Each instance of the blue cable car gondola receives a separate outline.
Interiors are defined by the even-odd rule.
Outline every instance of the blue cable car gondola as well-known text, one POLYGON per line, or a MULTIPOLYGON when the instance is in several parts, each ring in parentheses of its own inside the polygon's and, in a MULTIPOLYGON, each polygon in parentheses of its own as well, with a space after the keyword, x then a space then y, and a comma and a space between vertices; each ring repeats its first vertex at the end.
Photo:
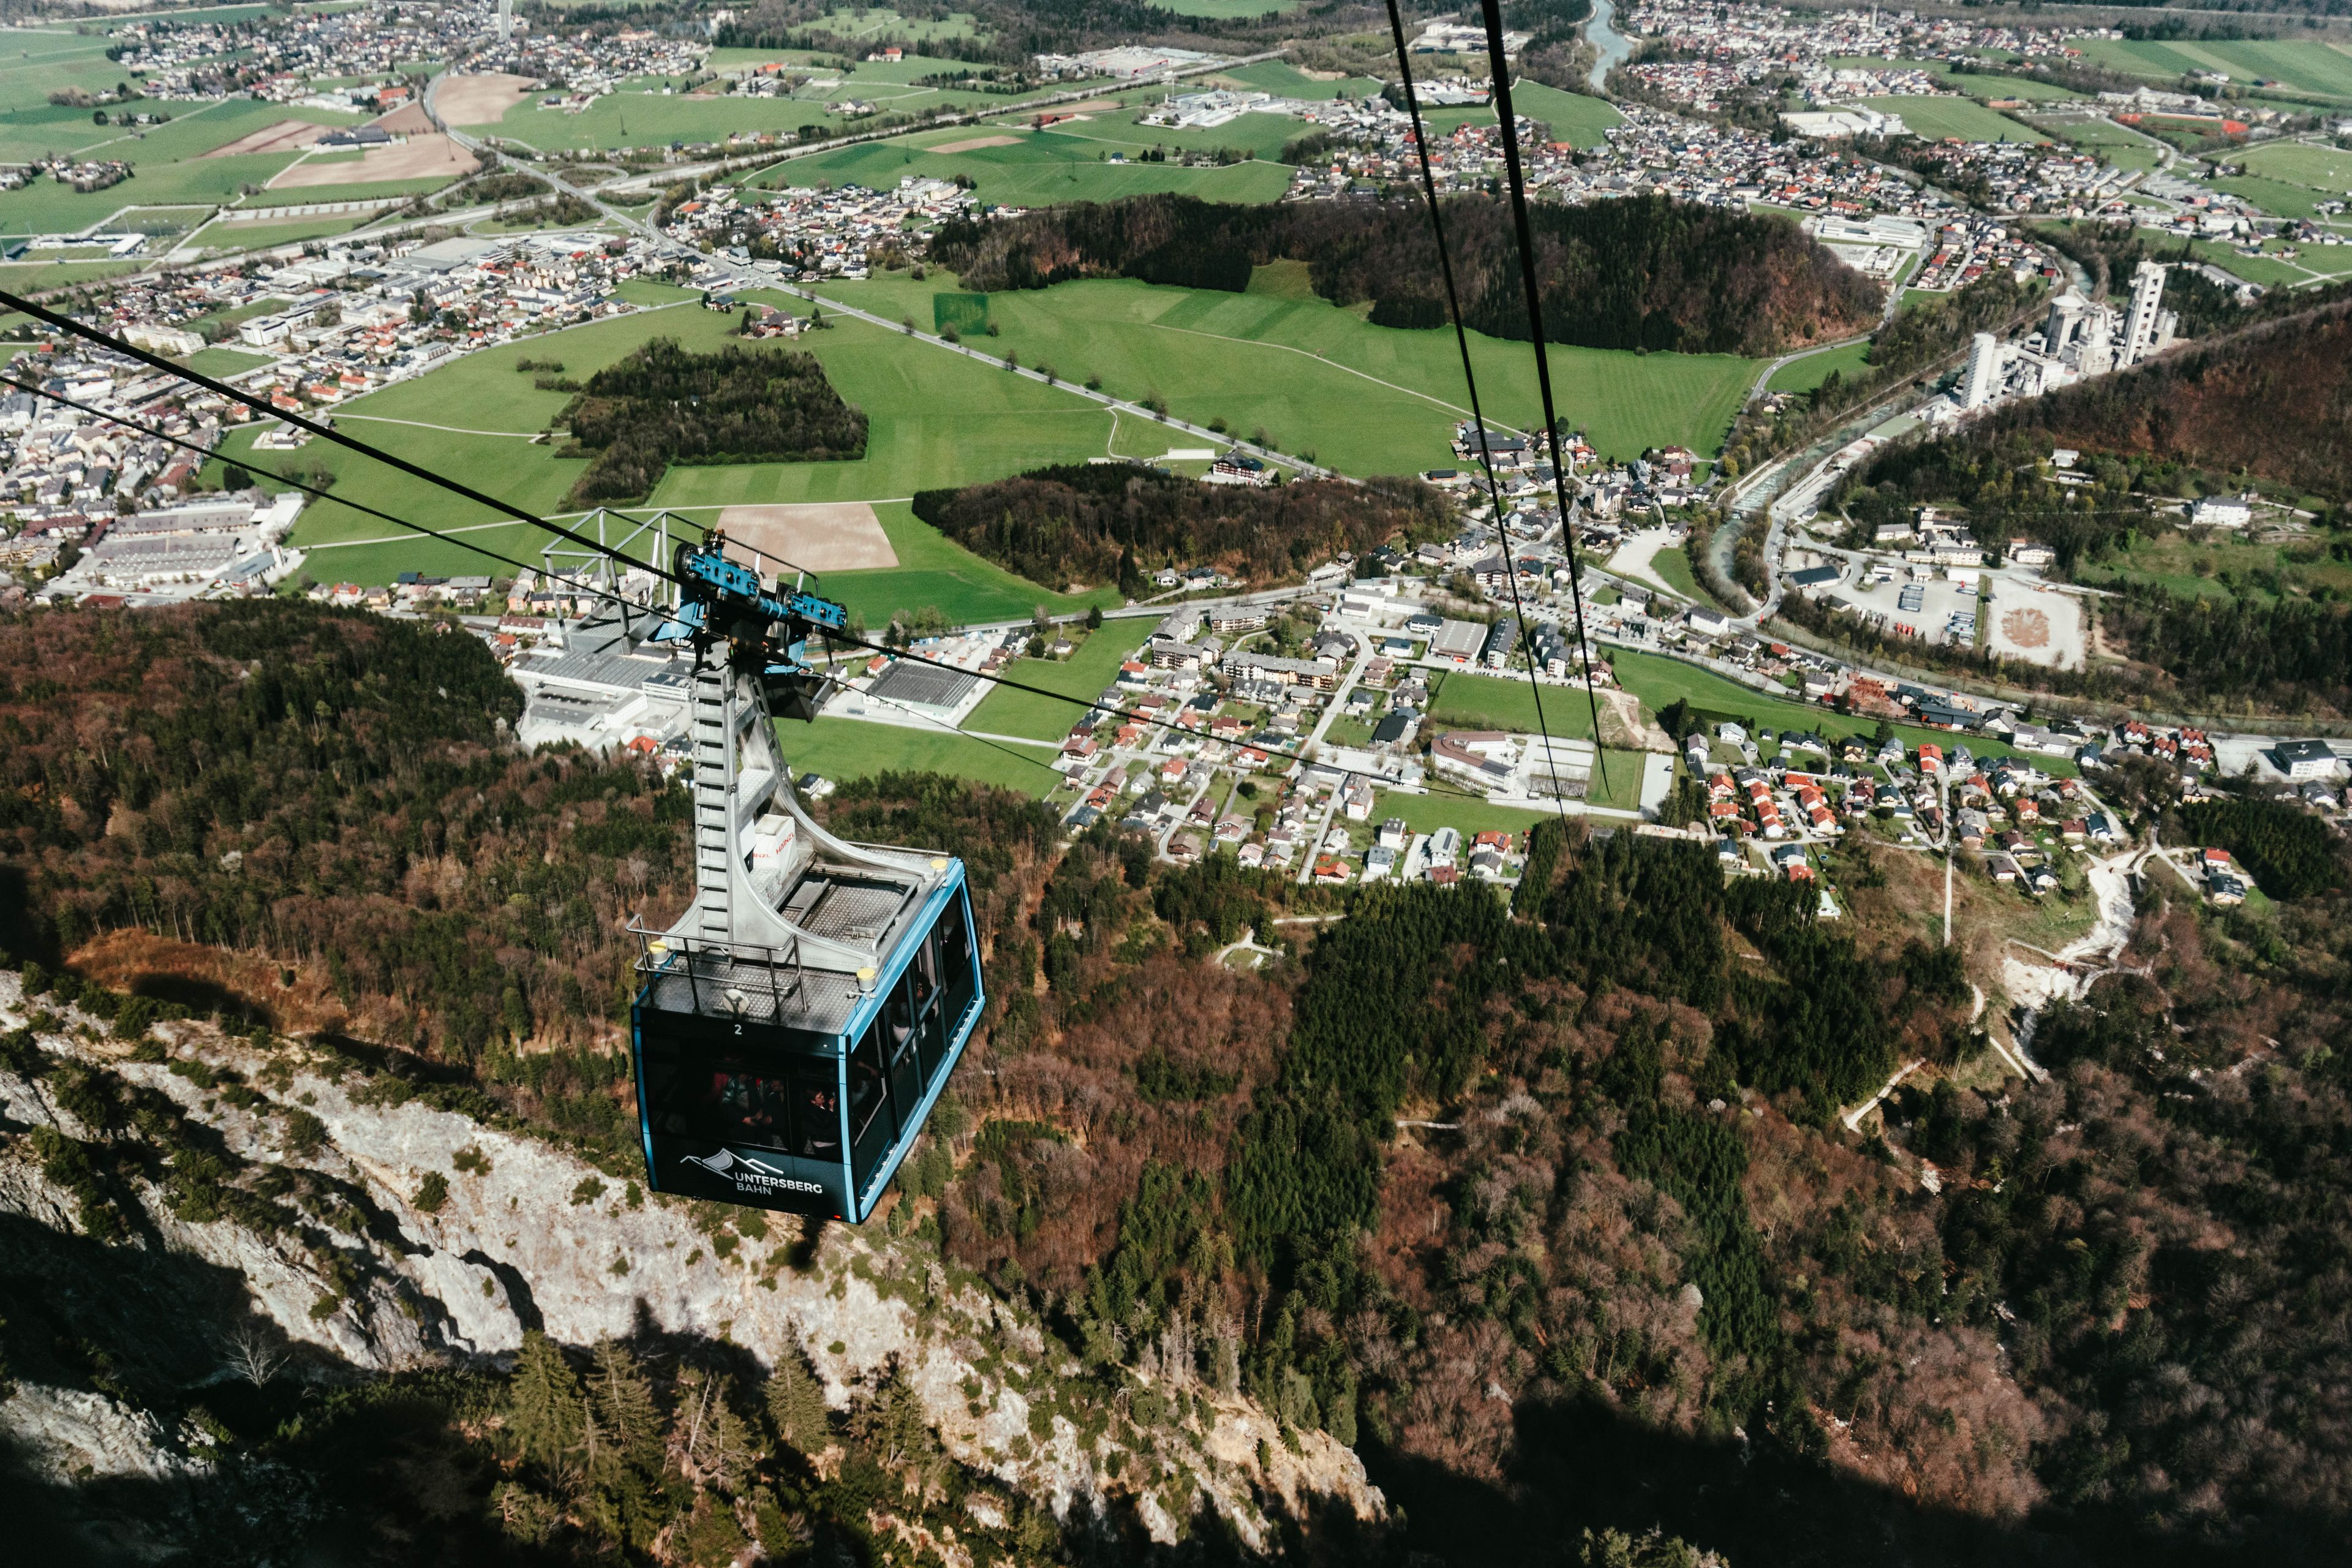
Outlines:
POLYGON ((840 606, 799 591, 770 590, 717 539, 678 552, 679 575, 693 585, 662 636, 694 641, 700 655, 691 707, 697 898, 677 924, 659 933, 638 926, 640 988, 632 1009, 633 1048, 647 1182, 652 1189, 861 1223, 916 1139, 980 1017, 984 998, 972 916, 961 861, 927 852, 845 842, 823 830, 799 805, 775 738, 774 711, 808 718, 815 679, 801 660, 805 632, 845 620, 840 606))

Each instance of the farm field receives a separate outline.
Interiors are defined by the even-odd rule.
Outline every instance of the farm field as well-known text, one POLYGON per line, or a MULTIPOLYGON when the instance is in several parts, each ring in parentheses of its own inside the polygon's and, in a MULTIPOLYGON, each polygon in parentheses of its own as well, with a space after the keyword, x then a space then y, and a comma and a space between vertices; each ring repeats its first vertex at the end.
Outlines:
POLYGON ((778 721, 778 742, 787 763, 796 773, 812 772, 840 782, 895 771, 939 771, 1042 797, 1063 781, 1049 765, 1053 752, 1039 747, 1034 765, 1023 762, 1020 748, 993 745, 941 729, 821 716, 813 722, 778 721))
POLYGON ((1056 615, 1067 615, 1097 605, 1108 609, 1121 601, 1115 588, 1098 588, 1083 595, 1066 595, 1034 584, 956 544, 914 517, 908 502, 877 503, 875 511, 899 563, 896 567, 828 573, 823 578, 822 590, 874 627, 881 627, 898 613, 937 608, 956 624, 1018 619, 1029 616, 1041 604, 1056 615))
POLYGON ((1119 621, 1089 634, 1067 660, 1018 658, 1003 671, 1007 678, 1055 691, 1076 701, 1063 701, 1004 687, 995 688, 966 719, 963 728, 975 731, 1060 742, 1094 700, 1116 680, 1121 664, 1136 647, 1142 621, 1119 621))
POLYGON ((1303 0, 1159 0, 1159 8, 1180 16, 1219 19, 1251 18, 1271 14, 1286 14, 1297 8, 1303 0))
MULTIPOLYGON (((951 58, 918 56, 895 63, 860 62, 834 87, 814 96, 773 98, 721 93, 662 94, 663 82, 648 79, 598 99, 577 113, 539 108, 540 95, 532 95, 506 110, 495 125, 499 134, 540 148, 611 148, 678 141, 714 142, 738 132, 772 131, 790 134, 807 123, 822 125, 833 132, 852 125, 832 105, 853 100, 874 103, 883 113, 919 110, 1011 110, 1024 100, 1003 95, 919 86, 917 78, 979 66, 951 58)), ((735 70, 769 60, 804 65, 812 57, 804 51, 731 49, 713 52, 712 69, 735 70)))
POLYGON ((2235 158, 2252 175, 2300 185, 2341 196, 2352 189, 2352 151, 2331 146, 2280 142, 2250 148, 2235 158))
MULTIPOLYGON (((913 519, 906 500, 923 489, 994 479, 1034 467, 1103 454, 1111 435, 1108 413, 1075 396, 852 321, 802 340, 845 397, 870 417, 868 456, 857 462, 674 467, 650 504, 696 510, 750 503, 870 500, 900 562, 897 568, 829 574, 825 590, 877 625, 895 610, 937 605, 956 620, 1023 617, 1039 602, 1066 614, 1117 595, 1066 595, 1029 584, 949 542, 913 519)), ((338 416, 364 439, 545 516, 570 510, 565 496, 583 464, 525 439, 562 410, 569 395, 539 390, 512 366, 516 358, 559 359, 576 380, 661 335, 709 349, 729 337, 732 319, 693 309, 666 309, 572 329, 481 354, 341 406, 338 416)), ((402 538, 394 527, 325 500, 310 506, 295 533, 298 546, 328 546, 314 557, 313 576, 385 583, 402 570, 464 572, 474 556, 458 544, 402 538)), ((364 472, 369 500, 397 516, 440 529, 480 529, 469 540, 527 559, 539 549, 539 531, 324 443, 312 443, 296 460, 350 479, 364 472)), ((242 461, 252 435, 236 432, 224 443, 222 457, 242 461)), ((266 453, 249 466, 264 473, 286 459, 266 453)))
POLYGON ((208 251, 238 251, 268 247, 344 233, 376 215, 363 213, 344 213, 281 223, 257 222, 216 223, 203 230, 198 238, 199 247, 208 251))
POLYGON ((1812 392, 1833 370, 1848 379, 1866 367, 1869 344, 1866 341, 1816 353, 1788 363, 1775 372, 1766 384, 1769 391, 1812 392))
POLYGON ((1590 699, 1581 685, 1567 686, 1546 682, 1541 703, 1543 724, 1538 726, 1536 693, 1528 679, 1464 673, 1444 674, 1430 700, 1429 721, 1432 726, 1462 726, 1533 733, 1543 728, 1555 735, 1590 740, 1594 734, 1590 699))
POLYGON ((1864 100, 1872 108, 1903 116, 1906 126, 1917 135, 1931 139, 1954 137, 1971 142, 2049 142, 2051 137, 1969 99, 1931 96, 1875 97, 1864 100))
MULTIPOLYGON (((1125 280, 1091 280, 990 297, 990 311, 1002 335, 986 345, 1077 381, 1099 375, 1107 391, 1126 399, 1161 396, 1177 417, 1204 426, 1217 418, 1244 435, 1263 426, 1279 447, 1353 474, 1398 472, 1449 463, 1451 426, 1467 414, 1452 334, 1377 327, 1322 300, 1166 288, 1125 280)), ((1704 453, 1716 449, 1754 373, 1753 362, 1732 356, 1647 355, 1555 345, 1550 358, 1562 416, 1608 455, 1632 457, 1652 445, 1684 444, 1704 453)), ((1472 335, 1473 353, 1490 416, 1523 428, 1540 420, 1529 346, 1472 335)), ((889 318, 932 319, 931 295, 956 286, 938 271, 920 285, 904 276, 824 286, 836 298, 889 318)))
MULTIPOLYGON (((299 149, 213 157, 206 155, 258 130, 290 120, 331 126, 359 123, 360 116, 290 106, 236 100, 194 107, 166 103, 176 118, 165 125, 138 131, 90 124, 90 112, 23 101, 26 82, 5 76, 5 61, 0 59, 0 100, 12 105, 0 115, 0 161, 27 159, 47 152, 131 161, 132 177, 106 190, 82 194, 47 179, 0 195, 0 233, 72 232, 100 223, 127 204, 151 207, 220 205, 237 200, 243 185, 263 185, 295 161, 299 149)), ((45 77, 32 80, 44 97, 55 80, 45 77)), ((110 87, 116 77, 115 68, 100 56, 110 87)))
MULTIPOLYGON (((1287 189, 1292 173, 1286 164, 1253 161, 1219 166, 1189 167, 1180 163, 1108 163, 1102 131, 1084 121, 1078 133, 993 132, 1016 138, 1010 144, 979 147, 951 153, 933 152, 907 140, 867 143, 788 161, 746 183, 761 186, 806 186, 851 183, 887 190, 907 176, 971 180, 975 195, 984 201, 1030 206, 1173 192, 1225 203, 1273 202, 1287 189)), ((1117 147, 1136 150, 1149 147, 1148 129, 1126 124, 1117 132, 1117 147)), ((931 137, 950 146, 986 139, 990 133, 972 127, 954 127, 955 134, 933 132, 931 137)))
POLYGON ((2352 47, 2325 40, 2138 41, 2117 39, 2084 39, 2082 45, 2087 60, 2117 71, 2155 80, 2168 80, 2196 70, 2221 70, 2241 84, 2266 78, 2293 91, 2330 100, 2352 100, 2352 47))

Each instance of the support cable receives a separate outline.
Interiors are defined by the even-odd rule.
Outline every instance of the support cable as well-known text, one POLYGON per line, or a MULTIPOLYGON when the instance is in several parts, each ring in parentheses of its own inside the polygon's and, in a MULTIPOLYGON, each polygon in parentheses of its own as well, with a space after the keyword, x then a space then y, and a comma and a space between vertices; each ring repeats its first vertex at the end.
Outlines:
MULTIPOLYGON (((636 612, 657 616, 662 612, 582 581, 538 568, 485 546, 399 517, 363 502, 332 495, 325 487, 264 469, 248 458, 242 466, 257 470, 274 481, 321 500, 331 500, 352 510, 446 543, 466 549, 525 572, 540 573, 578 592, 592 595, 636 612)), ((171 434, 157 426, 43 388, 39 384, 0 373, 0 384, 131 429, 205 458, 217 455, 200 444, 171 434)), ((635 568, 645 564, 608 549, 608 557, 635 568)))
MULTIPOLYGON (((629 560, 600 542, 349 436, 301 414, 281 409, 255 395, 131 344, 117 337, 5 290, 0 290, 0 304, 267 416, 277 418, 400 471, 616 560, 629 560)), ((681 587, 688 585, 667 563, 631 562, 681 587)))
MULTIPOLYGON (((1398 0, 1386 1, 1448 306, 1467 388, 1479 458, 1504 557, 1505 570, 1521 637, 1529 638, 1529 626, 1518 588, 1517 567, 1506 523, 1506 516, 1477 387, 1430 157, 1426 132, 1409 61, 1409 54, 1398 0)), ((1558 777, 1556 752, 1549 731, 1530 638, 1528 671, 1539 732, 1543 735, 1556 806, 1564 825, 1567 816, 1566 799, 1558 777)), ((1596 761, 1601 751, 1597 707, 1594 718, 1596 761)))
MULTIPOLYGON (((380 459, 429 483, 556 533, 620 564, 645 570, 683 587, 686 581, 667 568, 640 562, 610 545, 561 527, 460 483, 410 464, 306 419, 294 421, 358 452, 380 459)), ((1196 740, 1199 732, 1143 712, 1078 697, 1001 675, 970 670, 911 651, 829 630, 824 639, 977 679, 1196 740)), ((277 416, 294 419, 252 396, 169 360, 142 351, 100 331, 0 290, 0 303, 30 313, 68 333, 132 357, 167 374, 277 416)), ((269 477, 292 488, 520 570, 541 570, 488 547, 408 520, 371 505, 331 495, 324 487, 270 473, 269 477)), ((61 395, 1 373, 0 382, 207 458, 218 455, 193 442, 170 435, 153 424, 61 395)), ((648 609, 605 590, 577 583, 575 588, 635 612, 648 609)), ((1486 795, 1442 784, 1431 784, 1428 791, 1486 802, 1486 795)))
POLYGON ((1535 353, 1546 437, 1552 461, 1555 490, 1568 556, 1573 603, 1593 724, 1596 758, 1605 791, 1608 783, 1591 652, 1592 646, 1585 606, 1574 524, 1566 485, 1568 466, 1561 449, 1542 318, 1533 242, 1513 109, 1499 0, 1482 0, 1483 16, 1487 36, 1494 100, 1500 132, 1521 268, 1522 285, 1535 353))

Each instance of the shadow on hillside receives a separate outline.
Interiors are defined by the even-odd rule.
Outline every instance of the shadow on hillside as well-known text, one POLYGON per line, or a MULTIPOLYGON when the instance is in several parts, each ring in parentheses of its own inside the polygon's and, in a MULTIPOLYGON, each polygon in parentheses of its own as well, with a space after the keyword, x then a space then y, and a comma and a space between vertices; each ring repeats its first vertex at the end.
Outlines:
POLYGON ((21 868, 0 864, 0 953, 16 964, 31 958, 52 963, 55 957, 53 946, 35 920, 27 879, 21 868))
POLYGON ((1650 1429, 1596 1402, 1522 1405, 1517 1416, 1519 1459, 1506 1485, 1494 1485, 1367 1442, 1361 1450, 1372 1479, 1406 1518, 1403 1549, 1419 1566, 1579 1563, 1582 1531, 1613 1528, 1636 1536, 1654 1528, 1724 1556, 1734 1565, 1771 1564, 1778 1568, 1854 1568, 1864 1563, 1948 1568, 2189 1568, 2190 1564, 2257 1564, 2269 1568, 2344 1563, 2345 1521, 2287 1512, 2231 1522, 2238 1538, 2226 1542, 2152 1536, 2130 1519, 2076 1516, 2006 1523, 1916 1504, 1882 1486, 1731 1438, 1686 1437, 1650 1429))
MULTIPOLYGON (((272 1357, 293 1348, 257 1313, 241 1273, 155 1246, 109 1246, 0 1212, 0 1358, 25 1387, 109 1392, 151 1415, 153 1434, 191 1441, 196 1408, 236 1437, 228 1459, 206 1471, 66 1479, 35 1473, 11 1427, 31 1406, 16 1404, 0 1425, 0 1503, 12 1560, 102 1564, 169 1560, 456 1563, 530 1561, 515 1544, 496 1538, 488 1501, 492 1470, 451 1428, 447 1372, 383 1381, 308 1350, 258 1384, 232 1368, 238 1330, 272 1357), (336 1392, 365 1382, 375 1392, 355 1406, 336 1392)), ((1568 1567, 1587 1528, 1661 1529, 1746 1567, 1857 1568, 1869 1563, 1953 1568, 2171 1568, 2213 1563, 2281 1568, 2342 1562, 2343 1522, 2287 1512, 2231 1521, 2238 1537, 2227 1544, 2151 1539, 2127 1520, 2053 1519, 2014 1527, 1916 1506, 1885 1489, 1731 1439, 1688 1438, 1645 1429, 1605 1405, 1579 1401, 1523 1406, 1517 1421, 1520 1462, 1503 1486, 1366 1444, 1367 1468, 1406 1521, 1400 1536, 1369 1531, 1335 1502, 1281 1525, 1274 1553, 1287 1563, 1391 1568, 1568 1567)), ((1133 1499, 1081 1499, 1065 1526, 1064 1558, 1074 1564, 1220 1564, 1255 1560, 1227 1525, 1194 1505, 1182 1544, 1156 1548, 1133 1499)), ((688 1366, 726 1374, 748 1395, 765 1373, 746 1346, 660 1329, 641 1304, 625 1341, 664 1379, 688 1366)), ((1281 1500, 1261 1496, 1260 1508, 1279 1520, 1281 1500)))

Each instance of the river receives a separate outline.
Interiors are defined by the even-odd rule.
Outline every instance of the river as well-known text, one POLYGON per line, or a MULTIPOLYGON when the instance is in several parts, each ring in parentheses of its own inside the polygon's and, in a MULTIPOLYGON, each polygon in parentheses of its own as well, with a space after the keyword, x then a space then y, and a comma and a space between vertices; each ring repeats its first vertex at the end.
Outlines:
POLYGON ((1591 15, 1584 28, 1584 38, 1595 48, 1597 57, 1591 76, 1591 84, 1597 92, 1601 89, 1609 72, 1630 58, 1633 47, 1631 41, 1614 30, 1612 25, 1613 8, 1609 0, 1592 0, 1591 15))

